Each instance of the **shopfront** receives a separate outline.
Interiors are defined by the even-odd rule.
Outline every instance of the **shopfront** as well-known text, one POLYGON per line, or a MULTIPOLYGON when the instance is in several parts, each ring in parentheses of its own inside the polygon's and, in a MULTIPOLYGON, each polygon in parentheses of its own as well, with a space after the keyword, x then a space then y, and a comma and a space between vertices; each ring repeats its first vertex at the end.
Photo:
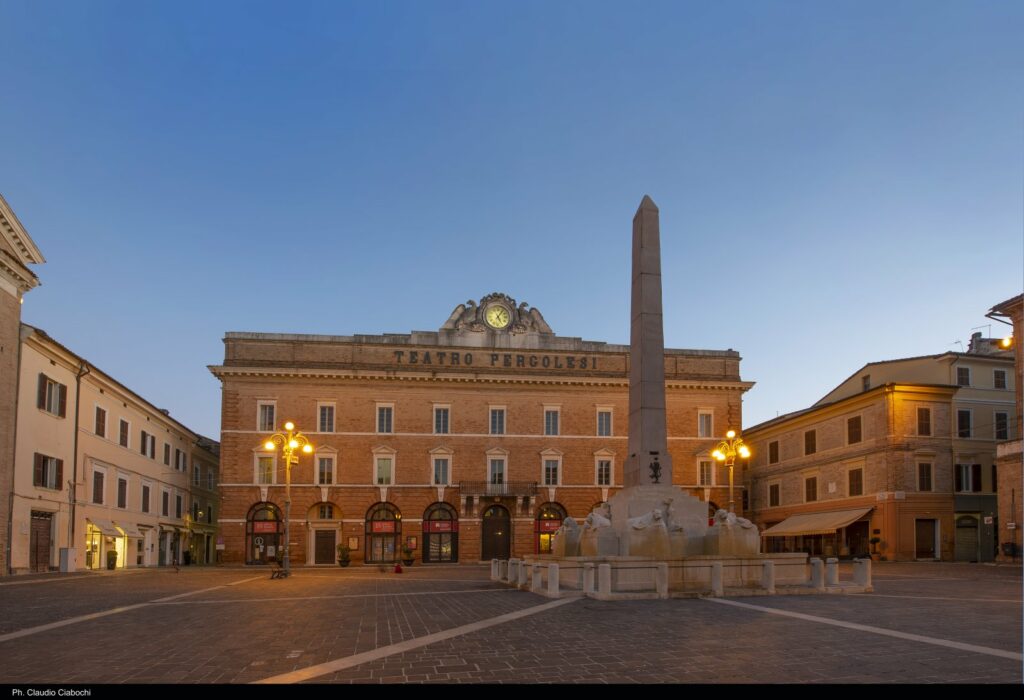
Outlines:
POLYGON ((246 563, 257 565, 267 564, 277 560, 283 554, 280 550, 283 543, 283 535, 284 529, 279 508, 274 504, 267 502, 261 502, 252 506, 248 514, 246 522, 246 563))
POLYGON ((458 562, 458 515, 454 508, 447 503, 439 502, 431 505, 424 514, 423 525, 423 537, 424 541, 423 556, 423 562, 458 562))
POLYGON ((567 516, 565 509, 559 504, 550 502, 541 505, 535 523, 535 552, 539 554, 550 554, 552 550, 552 545, 555 532, 561 527, 563 521, 567 516))
POLYGON ((87 569, 95 570, 123 568, 125 564, 127 537, 111 521, 99 518, 86 518, 85 547, 85 560, 87 569))
POLYGON ((369 563, 395 563, 400 548, 401 528, 401 512, 391 503, 378 503, 370 508, 367 513, 365 527, 365 561, 369 563))

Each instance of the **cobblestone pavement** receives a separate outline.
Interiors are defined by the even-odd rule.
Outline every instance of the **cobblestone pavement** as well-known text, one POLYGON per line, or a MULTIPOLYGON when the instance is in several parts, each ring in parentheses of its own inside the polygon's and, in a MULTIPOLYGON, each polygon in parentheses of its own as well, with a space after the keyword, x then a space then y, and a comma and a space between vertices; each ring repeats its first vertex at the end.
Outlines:
POLYGON ((230 683, 266 680, 325 682, 659 682, 762 683, 1021 682, 1021 568, 1007 566, 883 563, 875 566, 875 595, 734 598, 725 603, 696 599, 604 603, 583 598, 552 604, 548 599, 490 582, 486 567, 414 567, 399 575, 373 568, 300 569, 288 580, 270 580, 266 570, 235 568, 191 568, 0 580, 0 681, 8 683, 230 683))

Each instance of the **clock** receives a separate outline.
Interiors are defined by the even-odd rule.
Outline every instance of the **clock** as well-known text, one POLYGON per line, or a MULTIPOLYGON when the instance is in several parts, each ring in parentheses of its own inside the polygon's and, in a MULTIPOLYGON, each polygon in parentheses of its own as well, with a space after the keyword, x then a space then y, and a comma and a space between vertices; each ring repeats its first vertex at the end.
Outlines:
POLYGON ((510 312, 502 305, 495 304, 487 308, 485 312, 485 320, 488 325, 496 329, 503 329, 509 325, 511 318, 510 312))

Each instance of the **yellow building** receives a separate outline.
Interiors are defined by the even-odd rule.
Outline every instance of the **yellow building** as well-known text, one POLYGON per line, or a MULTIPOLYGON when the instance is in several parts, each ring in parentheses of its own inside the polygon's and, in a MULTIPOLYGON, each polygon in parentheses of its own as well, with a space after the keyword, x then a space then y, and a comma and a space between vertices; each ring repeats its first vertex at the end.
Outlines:
POLYGON ((1021 530, 1024 526, 1024 499, 1022 475, 1022 463, 1024 456, 1022 449, 1024 430, 1022 400, 1024 393, 1024 345, 1021 341, 1024 336, 1024 293, 995 305, 987 316, 1011 325, 1012 331, 1008 344, 1014 355, 1014 379, 1016 414, 1016 432, 1008 435, 997 444, 998 490, 998 515, 1000 552, 999 559, 1007 561, 1021 558, 1021 530))

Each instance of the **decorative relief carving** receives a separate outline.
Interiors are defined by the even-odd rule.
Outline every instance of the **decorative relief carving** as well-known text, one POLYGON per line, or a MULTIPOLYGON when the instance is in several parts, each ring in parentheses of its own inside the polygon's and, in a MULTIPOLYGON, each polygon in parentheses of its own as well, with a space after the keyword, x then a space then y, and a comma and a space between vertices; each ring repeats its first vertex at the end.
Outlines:
POLYGON ((470 300, 455 307, 447 320, 441 327, 440 331, 459 331, 482 332, 487 330, 514 333, 525 333, 532 332, 544 334, 553 334, 553 331, 537 308, 531 308, 527 302, 517 304, 516 300, 503 293, 494 292, 484 297, 478 303, 470 300), (488 323, 487 314, 488 310, 497 306, 503 307, 508 314, 509 320, 500 328, 488 323))

